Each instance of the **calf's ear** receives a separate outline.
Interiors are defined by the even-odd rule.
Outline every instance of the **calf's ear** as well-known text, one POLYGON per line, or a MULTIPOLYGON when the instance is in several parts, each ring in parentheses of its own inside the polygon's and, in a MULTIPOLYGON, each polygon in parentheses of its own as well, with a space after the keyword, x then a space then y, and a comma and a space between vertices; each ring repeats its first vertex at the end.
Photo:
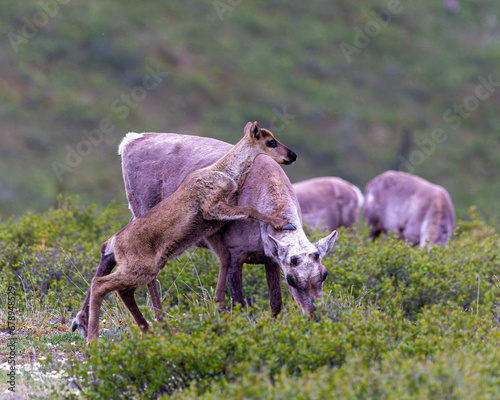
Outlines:
POLYGON ((323 258, 332 248, 335 242, 338 235, 337 231, 335 230, 332 232, 327 236, 321 239, 317 242, 316 241, 315 245, 323 258))
POLYGON ((262 134, 262 132, 260 126, 257 121, 256 121, 252 123, 248 122, 245 127, 244 131, 245 135, 250 135, 250 137, 259 140, 262 134))
POLYGON ((277 239, 270 235, 267 236, 270 240, 273 246, 273 251, 278 258, 282 261, 286 259, 287 253, 287 249, 285 245, 277 239))

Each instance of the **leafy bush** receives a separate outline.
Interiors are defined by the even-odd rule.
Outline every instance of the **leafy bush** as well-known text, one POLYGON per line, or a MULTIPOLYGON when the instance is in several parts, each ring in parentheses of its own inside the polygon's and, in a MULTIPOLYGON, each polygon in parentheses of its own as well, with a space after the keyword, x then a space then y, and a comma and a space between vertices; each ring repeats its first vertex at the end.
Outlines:
POLYGON ((75 309, 84 290, 98 263, 100 252, 100 245, 120 227, 120 223, 117 219, 117 208, 111 205, 103 212, 98 212, 95 206, 83 207, 77 198, 65 198, 59 197, 58 206, 40 214, 27 213, 17 220, 10 219, 8 222, 0 224, 0 266, 3 290, 9 283, 19 288, 18 293, 23 297, 17 300, 20 312, 33 307, 42 298, 57 307, 75 309))
POLYGON ((382 238, 374 242, 369 241, 362 235, 340 234, 331 255, 324 263, 330 274, 327 287, 335 292, 341 290, 348 291, 356 297, 361 295, 383 307, 385 300, 399 298, 406 315, 412 316, 424 307, 438 304, 453 307, 459 306, 465 309, 475 309, 478 303, 490 308, 496 304, 500 292, 499 265, 500 265, 498 236, 493 234, 490 228, 472 223, 464 223, 459 227, 457 237, 446 247, 434 247, 429 251, 405 245, 395 237, 382 238))
MULTIPOLYGON (((156 329, 153 333, 141 336, 135 329, 128 338, 100 343, 90 348, 87 361, 72 364, 71 374, 87 398, 113 397, 119 393, 121 397, 156 398, 161 394, 168 394, 187 389, 186 398, 193 398, 209 390, 217 394, 225 390, 229 382, 245 382, 248 375, 259 374, 264 386, 271 386, 275 379, 297 376, 307 376, 310 372, 342 369, 345 362, 354 359, 363 366, 368 380, 370 371, 378 366, 395 375, 399 369, 397 363, 389 362, 396 353, 406 362, 407 373, 411 361, 435 360, 442 352, 447 357, 455 353, 472 354, 494 352, 492 362, 500 357, 497 345, 500 335, 497 324, 489 315, 477 315, 457 310, 434 307, 419 314, 414 322, 409 321, 397 305, 386 313, 373 304, 361 305, 346 297, 327 300, 319 311, 320 317, 316 322, 289 311, 276 321, 258 309, 258 318, 253 318, 246 312, 234 312, 232 316, 209 312, 205 309, 194 306, 188 310, 174 309, 165 329, 156 329)), ((350 366, 345 374, 354 372, 350 366)))
POLYGON ((239 399, 280 399, 284 400, 357 399, 420 399, 425 400, 459 399, 482 400, 498 398, 500 394, 500 372, 498 368, 500 353, 496 348, 488 353, 472 353, 464 351, 450 352, 439 352, 431 359, 424 357, 407 357, 399 351, 388 352, 380 363, 365 363, 362 353, 354 353, 341 368, 331 368, 323 367, 311 373, 298 378, 292 377, 283 371, 270 380, 268 374, 250 372, 236 381, 225 385, 213 385, 212 391, 200 396, 193 389, 173 396, 176 400, 198 399, 213 400, 222 398, 239 399))
MULTIPOLYGON (((315 320, 303 317, 298 306, 288 298, 283 312, 276 320, 270 316, 264 272, 262 266, 244 266, 245 296, 254 298, 254 307, 220 315, 212 297, 217 278, 218 263, 214 255, 204 250, 191 250, 178 259, 169 261, 159 276, 166 314, 163 324, 153 324, 153 334, 141 335, 122 304, 111 295, 102 318, 117 320, 112 323, 101 321, 102 339, 88 350, 81 341, 66 336, 57 351, 65 349, 72 354, 81 345, 83 358, 71 356, 70 366, 60 366, 55 352, 38 336, 32 347, 55 354, 46 361, 46 368, 57 366, 69 372, 71 386, 80 389, 81 398, 157 398, 166 394, 182 399, 219 396, 226 398, 322 398, 328 393, 340 398, 494 398, 496 393, 499 332, 498 297, 500 288, 498 235, 471 210, 470 222, 460 222, 454 239, 447 247, 424 250, 407 246, 390 235, 371 242, 363 229, 356 233, 342 230, 333 251, 323 262, 330 272, 315 320), (122 329, 122 321, 133 328, 122 329), (475 371, 473 363, 482 363, 475 371)), ((0 225, 2 288, 13 282, 19 287, 19 323, 29 323, 30 312, 38 307, 39 315, 55 313, 65 315, 78 309, 98 261, 100 244, 123 225, 116 221, 120 208, 112 205, 100 214, 94 207, 84 207, 75 199, 61 199, 58 206, 42 214, 30 214, 0 225)), ((148 320, 154 319, 143 287, 136 297, 148 320)), ((20 341, 20 350, 25 351, 27 341, 20 341)), ((62 340, 55 336, 46 342, 55 343, 62 340)))

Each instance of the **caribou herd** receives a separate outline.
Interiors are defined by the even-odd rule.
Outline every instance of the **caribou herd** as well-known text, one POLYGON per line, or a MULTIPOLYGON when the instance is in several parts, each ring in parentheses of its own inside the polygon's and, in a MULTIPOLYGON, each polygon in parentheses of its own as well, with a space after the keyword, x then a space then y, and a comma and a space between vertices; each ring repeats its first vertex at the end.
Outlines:
POLYGON ((321 261, 333 247, 339 227, 357 228, 360 211, 373 239, 383 233, 393 232, 409 245, 427 248, 446 245, 455 227, 454 208, 448 192, 442 187, 411 174, 395 171, 387 171, 373 178, 366 186, 364 195, 358 187, 338 177, 319 177, 292 184, 279 164, 292 164, 298 156, 278 140, 269 130, 261 128, 257 122, 245 125, 243 138, 234 146, 212 138, 166 133, 128 133, 122 141, 119 148, 127 198, 132 215, 131 221, 102 245, 100 262, 80 311, 73 321, 73 330, 78 329, 89 343, 98 338, 99 314, 104 295, 115 290, 142 330, 147 332, 148 324, 135 302, 134 293, 139 286, 147 284, 157 318, 161 318, 162 307, 156 277, 167 261, 193 246, 212 249, 220 263, 215 299, 221 310, 226 309, 225 294, 227 280, 233 303, 244 305, 242 271, 244 263, 264 264, 272 314, 278 315, 282 309, 281 280, 282 274, 294 299, 299 304, 304 315, 314 315, 315 301, 321 296, 328 273, 321 261), (313 244, 307 236, 313 230, 323 233, 324 237, 313 244))

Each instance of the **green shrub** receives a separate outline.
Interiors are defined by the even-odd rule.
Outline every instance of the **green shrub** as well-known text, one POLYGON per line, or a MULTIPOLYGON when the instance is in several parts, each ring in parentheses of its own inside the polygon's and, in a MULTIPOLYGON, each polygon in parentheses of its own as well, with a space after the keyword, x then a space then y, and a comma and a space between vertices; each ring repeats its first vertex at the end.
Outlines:
POLYGON ((1 285, 4 290, 8 284, 18 288, 17 293, 21 297, 17 299, 19 310, 24 311, 44 302, 50 302, 55 308, 72 309, 76 308, 83 289, 89 281, 98 263, 100 252, 100 245, 120 227, 117 217, 117 208, 111 205, 103 212, 97 212, 95 206, 83 207, 76 198, 59 198, 58 206, 40 214, 27 213, 19 219, 0 224, 0 270, 2 274, 1 285))
POLYGON ((465 309, 475 309, 479 299, 479 303, 489 308, 494 307, 500 294, 499 265, 500 265, 498 236, 485 227, 479 230, 475 227, 470 229, 459 227, 458 236, 445 247, 434 246, 430 251, 405 245, 392 235, 372 242, 361 235, 356 235, 345 232, 341 233, 330 256, 323 262, 331 275, 326 282, 327 288, 336 292, 340 290, 351 292, 355 297, 363 295, 367 300, 374 301, 382 307, 388 299, 401 298, 402 307, 408 316, 413 316, 424 307, 438 304, 452 307, 459 306, 465 309))
MULTIPOLYGON (((500 284, 498 269, 499 251, 497 234, 472 214, 471 221, 459 223, 455 238, 447 247, 424 250, 407 246, 392 236, 370 241, 362 229, 357 233, 340 230, 340 236, 331 254, 323 261, 330 274, 314 320, 302 316, 299 308, 289 297, 286 285, 282 285, 286 299, 284 310, 276 320, 270 316, 264 269, 260 266, 244 266, 244 295, 253 299, 254 307, 220 315, 212 298, 217 279, 218 261, 212 253, 199 249, 188 251, 178 259, 170 260, 159 276, 166 314, 164 324, 153 324, 153 334, 141 335, 135 327, 122 329, 121 320, 115 325, 101 323, 103 337, 89 349, 82 346, 82 357, 74 358, 64 368, 71 377, 70 384, 80 389, 82 398, 156 398, 165 395, 189 398, 220 396, 227 398, 279 397, 284 398, 322 398, 328 393, 340 398, 472 398, 495 398, 496 391, 497 372, 499 332, 498 299, 500 284), (482 363, 477 372, 473 370, 474 363, 482 363), (465 383, 456 384, 462 375, 465 383)), ((18 288, 19 324, 29 323, 30 315, 21 311, 38 309, 41 316, 78 311, 99 258, 99 245, 123 225, 117 219, 119 208, 112 206, 99 214, 94 207, 84 207, 75 199, 61 200, 58 207, 41 214, 30 214, 0 225, 2 288, 13 282, 18 288)), ((111 314, 133 326, 127 310, 111 295, 102 314, 107 319, 111 314)), ((145 288, 141 288, 136 297, 147 319, 154 319, 145 288)), ((46 368, 60 367, 56 357, 48 357, 46 368)), ((44 349, 43 338, 36 337, 33 348, 44 349)), ((77 342, 69 338, 70 343, 60 347, 72 352, 77 342)))
POLYGON ((177 394, 172 398, 179 400, 197 399, 212 400, 223 398, 238 400, 243 399, 321 400, 326 399, 392 399, 396 400, 407 399, 435 400, 450 399, 462 399, 479 400, 494 399, 500 397, 500 371, 498 367, 500 360, 500 351, 494 349, 489 353, 471 353, 464 351, 438 353, 431 359, 423 357, 407 357, 399 351, 389 352, 381 363, 364 363, 362 353, 354 353, 341 368, 331 368, 323 367, 309 374, 298 378, 289 376, 285 370, 270 379, 268 374, 250 372, 234 382, 221 385, 213 385, 210 392, 200 396, 193 389, 177 394))
POLYGON ((318 310, 319 318, 314 322, 289 310, 277 320, 272 319, 266 310, 258 310, 253 318, 246 312, 235 311, 232 315, 221 315, 198 306, 192 306, 188 309, 172 308, 169 321, 164 329, 155 328, 154 334, 140 335, 135 329, 129 337, 100 343, 91 347, 86 362, 72 363, 70 373, 88 398, 100 398, 119 393, 123 397, 156 398, 161 394, 170 394, 188 388, 194 397, 216 387, 222 390, 227 383, 243 381, 249 374, 264 374, 263 381, 273 382, 277 376, 305 376, 322 368, 342 368, 347 359, 360 356, 366 370, 383 362, 395 352, 405 358, 419 360, 432 360, 442 352, 487 353, 496 350, 500 334, 490 314, 472 314, 459 310, 434 307, 419 314, 414 322, 404 317, 403 311, 395 304, 390 312, 382 311, 374 304, 361 305, 347 298, 328 299, 318 310))

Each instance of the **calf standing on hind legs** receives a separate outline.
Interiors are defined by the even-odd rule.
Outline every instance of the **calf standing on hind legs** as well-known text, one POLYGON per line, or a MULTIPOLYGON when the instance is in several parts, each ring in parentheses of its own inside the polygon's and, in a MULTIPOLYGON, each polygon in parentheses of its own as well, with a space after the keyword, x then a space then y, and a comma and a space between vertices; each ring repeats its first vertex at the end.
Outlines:
POLYGON ((204 237, 214 234, 225 222, 232 220, 250 218, 271 224, 277 230, 287 229, 294 230, 295 226, 280 218, 266 215, 253 208, 230 205, 235 199, 255 158, 260 154, 267 154, 279 163, 290 163, 296 160, 296 154, 276 140, 268 130, 262 131, 256 122, 246 124, 244 136, 225 156, 210 166, 194 171, 187 176, 176 191, 159 203, 143 216, 132 221, 109 240, 104 251, 104 257, 114 258, 116 269, 111 274, 93 278, 90 290, 90 309, 87 344, 98 338, 98 329, 100 309, 105 296, 115 289, 143 332, 148 331, 148 324, 135 302, 134 293, 138 286, 151 283, 168 260, 179 255, 204 237))

